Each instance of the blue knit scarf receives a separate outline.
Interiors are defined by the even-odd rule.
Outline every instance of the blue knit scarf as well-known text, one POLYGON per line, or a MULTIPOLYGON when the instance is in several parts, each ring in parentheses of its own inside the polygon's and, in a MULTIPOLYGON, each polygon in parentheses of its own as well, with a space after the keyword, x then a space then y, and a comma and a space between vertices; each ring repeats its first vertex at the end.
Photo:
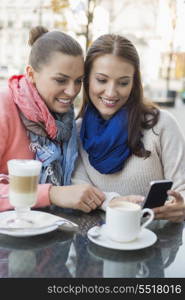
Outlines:
POLYGON ((25 116, 20 112, 20 116, 27 130, 28 135, 30 140, 30 150, 35 152, 35 159, 42 162, 42 168, 40 176, 39 183, 50 183, 54 185, 71 185, 71 175, 73 171, 75 162, 77 158, 77 137, 76 126, 74 118, 74 112, 72 107, 68 112, 61 114, 53 114, 56 124, 58 130, 55 140, 51 140, 46 134, 42 127, 35 123, 25 118, 25 116))
POLYGON ((130 155, 131 151, 128 146, 128 113, 126 108, 122 108, 112 117, 108 120, 104 120, 100 115, 96 109, 92 104, 88 104, 85 113, 82 124, 80 135, 83 147, 87 152, 89 157, 89 161, 92 166, 98 171, 103 174, 111 174, 120 171, 123 167, 125 162, 130 155))

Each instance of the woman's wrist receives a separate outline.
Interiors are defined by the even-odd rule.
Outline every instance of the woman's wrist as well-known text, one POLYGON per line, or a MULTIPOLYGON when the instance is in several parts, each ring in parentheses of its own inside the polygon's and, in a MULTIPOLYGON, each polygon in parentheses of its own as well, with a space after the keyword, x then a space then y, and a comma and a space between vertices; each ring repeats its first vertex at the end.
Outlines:
POLYGON ((50 203, 58 206, 58 188, 60 187, 51 185, 50 189, 49 190, 49 199, 50 203))

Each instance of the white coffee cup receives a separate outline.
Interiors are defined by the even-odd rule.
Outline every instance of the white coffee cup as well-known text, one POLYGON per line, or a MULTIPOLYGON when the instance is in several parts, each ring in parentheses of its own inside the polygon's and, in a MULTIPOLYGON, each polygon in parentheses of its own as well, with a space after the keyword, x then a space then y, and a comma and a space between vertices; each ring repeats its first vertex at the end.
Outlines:
POLYGON ((139 235, 142 229, 146 227, 150 223, 151 223, 154 218, 154 214, 152 210, 147 208, 143 209, 137 204, 130 202, 117 200, 109 204, 106 210, 106 223, 105 227, 107 236, 111 239, 118 242, 129 242, 135 240, 139 235), (147 220, 141 225, 142 216, 147 212, 147 220))

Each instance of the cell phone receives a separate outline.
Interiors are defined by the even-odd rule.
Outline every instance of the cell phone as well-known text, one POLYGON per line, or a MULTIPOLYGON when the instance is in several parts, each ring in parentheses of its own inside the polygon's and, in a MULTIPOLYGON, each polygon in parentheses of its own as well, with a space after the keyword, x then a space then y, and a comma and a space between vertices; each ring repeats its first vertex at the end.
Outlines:
POLYGON ((167 192, 170 188, 171 189, 173 182, 172 180, 160 180, 158 181, 152 181, 150 184, 150 188, 148 193, 145 199, 145 201, 143 205, 143 208, 151 208, 163 206, 168 197, 167 192))

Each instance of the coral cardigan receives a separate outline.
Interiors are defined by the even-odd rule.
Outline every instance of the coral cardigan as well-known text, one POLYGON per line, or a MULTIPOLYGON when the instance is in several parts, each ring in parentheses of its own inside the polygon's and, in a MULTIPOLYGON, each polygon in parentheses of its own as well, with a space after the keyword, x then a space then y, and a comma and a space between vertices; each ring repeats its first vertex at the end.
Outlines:
MULTIPOLYGON (((11 159, 34 159, 34 153, 30 150, 29 146, 30 142, 27 136, 26 130, 20 119, 19 115, 18 110, 12 99, 11 92, 7 86, 0 91, 0 174, 8 174, 7 165, 7 161, 11 159)), ((38 190, 38 197, 37 202, 35 207, 42 207, 50 205, 49 196, 49 189, 51 186, 51 184, 40 184, 38 190)), ((12 208, 7 198, 0 198, 0 211, 7 210, 12 208)), ((0 183, 0 194, 3 195, 8 194, 8 184, 0 183)))

